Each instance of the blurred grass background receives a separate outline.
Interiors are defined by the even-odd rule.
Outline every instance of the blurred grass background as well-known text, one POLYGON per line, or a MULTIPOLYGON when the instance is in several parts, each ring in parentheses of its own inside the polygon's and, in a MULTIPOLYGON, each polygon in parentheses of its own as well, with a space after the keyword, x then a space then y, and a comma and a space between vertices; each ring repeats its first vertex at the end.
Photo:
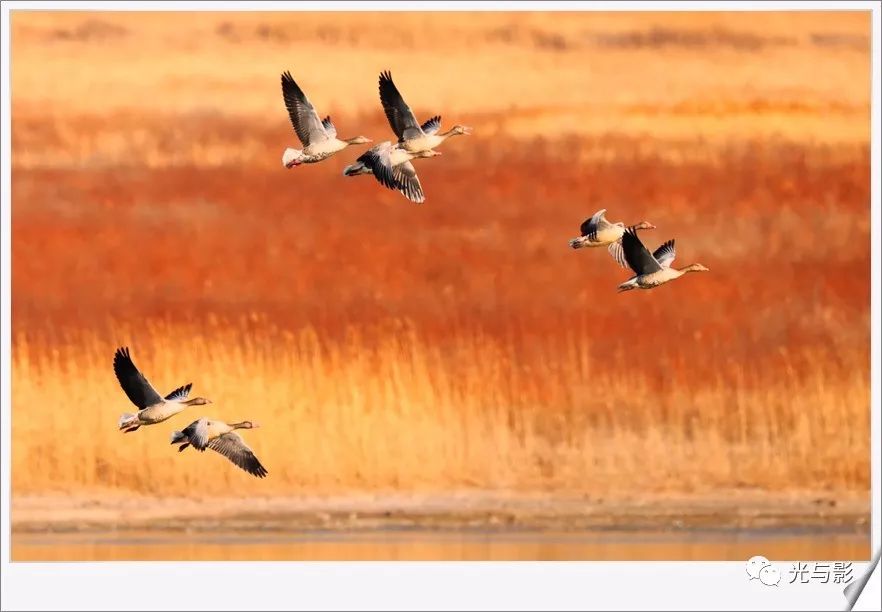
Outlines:
POLYGON ((583 492, 717 493, 734 489, 869 491, 869 14, 858 12, 750 13, 118 13, 14 11, 12 16, 13 208, 13 492, 132 490, 156 495, 285 494, 391 490, 405 492, 467 488, 583 492), (416 162, 428 201, 417 207, 366 177, 341 177, 361 147, 311 167, 283 170, 280 152, 297 143, 280 98, 279 72, 290 69, 321 114, 331 113, 341 136, 391 137, 377 96, 377 74, 389 68, 416 116, 472 125, 476 134, 446 142, 441 159, 416 162), (271 472, 265 481, 254 480, 217 457, 173 452, 168 433, 203 414, 191 412, 125 437, 115 429, 118 415, 131 408, 112 374, 112 354, 118 345, 130 345, 136 363, 161 392, 193 381, 195 394, 212 398, 211 415, 227 420, 257 419, 265 426, 244 436, 271 472), (680 266, 699 261, 712 270, 653 291, 618 295, 614 287, 629 276, 604 253, 569 250, 582 220, 602 207, 613 221, 652 221, 659 229, 641 234, 650 248, 675 237, 680 266))

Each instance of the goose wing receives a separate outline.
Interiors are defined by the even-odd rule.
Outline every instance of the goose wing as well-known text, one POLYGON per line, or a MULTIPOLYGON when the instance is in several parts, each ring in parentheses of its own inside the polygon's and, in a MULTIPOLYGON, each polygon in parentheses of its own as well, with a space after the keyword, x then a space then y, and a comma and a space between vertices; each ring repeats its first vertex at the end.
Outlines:
POLYGON ((410 161, 407 161, 392 168, 393 179, 398 183, 398 187, 402 194, 409 200, 415 203, 421 203, 425 201, 424 193, 414 167, 410 161))
POLYGON ((337 134, 337 131, 329 115, 322 120, 322 125, 326 132, 330 138, 336 138, 337 134))
POLYGON ((602 209, 594 214, 591 218, 587 219, 580 225, 581 236, 592 236, 600 229, 610 225, 605 216, 606 209, 602 209))
POLYGON ((290 72, 286 71, 282 74, 281 79, 283 98, 293 127, 299 139, 304 146, 328 140, 329 136, 315 109, 304 93, 291 76, 290 72))
POLYGON ((424 123, 421 127, 422 131, 427 135, 432 135, 439 131, 441 124, 441 116, 434 116, 424 123))
POLYGON ((247 446, 239 435, 234 432, 230 432, 213 439, 208 443, 208 447, 224 456, 238 467, 255 476, 262 478, 267 475, 267 471, 254 454, 252 450, 247 446))
POLYGON ((189 384, 183 386, 176 389, 170 393, 164 398, 166 401, 185 400, 188 396, 192 386, 192 383, 187 383, 189 384))
POLYGON ((114 371, 120 385, 127 396, 133 404, 142 410, 150 406, 162 403, 163 399, 138 369, 132 361, 127 347, 122 347, 117 350, 114 356, 113 365, 114 371))
POLYGON ((612 243, 608 246, 608 250, 610 254, 617 263, 623 268, 628 267, 628 264, 624 254, 621 241, 617 241, 612 243))
POLYGON ((625 259, 629 267, 638 275, 646 274, 658 271, 662 269, 658 262, 646 248, 639 239, 635 231, 629 228, 624 234, 621 241, 625 259))
POLYGON ((410 108, 406 103, 395 85, 389 71, 383 71, 379 78, 379 91, 381 102, 390 125, 400 141, 415 139, 423 135, 424 133, 410 108))
POLYGON ((399 189, 400 185, 396 179, 391 162, 391 156, 392 144, 388 141, 384 141, 359 156, 356 161, 370 169, 373 175, 379 183, 391 189, 399 189))
POLYGON ((675 243, 674 238, 664 243, 652 254, 662 268, 669 268, 673 262, 676 256, 675 243))

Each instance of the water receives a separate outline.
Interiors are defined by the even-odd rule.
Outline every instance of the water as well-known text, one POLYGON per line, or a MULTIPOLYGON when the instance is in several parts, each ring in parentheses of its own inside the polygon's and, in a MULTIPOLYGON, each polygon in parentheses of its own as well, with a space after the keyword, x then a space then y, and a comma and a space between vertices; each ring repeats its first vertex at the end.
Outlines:
POLYGON ((137 560, 224 560, 237 561, 260 560, 500 560, 744 560, 758 554, 774 559, 860 561, 869 559, 869 535, 846 533, 762 533, 748 532, 726 533, 576 533, 436 532, 426 531, 350 533, 345 532, 303 533, 247 531, 243 532, 146 532, 127 531, 62 534, 46 533, 22 533, 12 535, 12 561, 137 560))

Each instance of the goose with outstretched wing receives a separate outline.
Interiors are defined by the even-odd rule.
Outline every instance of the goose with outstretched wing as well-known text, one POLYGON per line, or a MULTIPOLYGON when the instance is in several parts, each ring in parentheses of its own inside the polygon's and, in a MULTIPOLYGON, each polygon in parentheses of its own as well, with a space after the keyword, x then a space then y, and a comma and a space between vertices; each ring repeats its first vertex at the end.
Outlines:
POLYGON ((236 433, 236 429, 254 429, 260 425, 250 421, 228 424, 220 420, 203 417, 192 423, 182 430, 173 432, 171 436, 171 444, 179 444, 178 451, 182 451, 191 446, 201 452, 208 448, 222 455, 239 468, 262 479, 268 472, 242 438, 236 433))
POLYGON ((162 422, 179 413, 189 406, 210 404, 209 400, 201 397, 187 399, 192 386, 191 383, 178 388, 164 397, 159 394, 135 365, 126 346, 116 350, 113 361, 113 369, 119 383, 128 398, 138 409, 137 414, 125 413, 119 419, 118 428, 125 433, 133 432, 144 425, 150 425, 162 422))
POLYGON ((672 268, 672 264, 676 256, 675 244, 673 239, 667 241, 652 253, 642 244, 635 231, 629 228, 624 234, 621 241, 622 252, 626 262, 635 275, 617 288, 619 292, 637 289, 651 289, 676 279, 690 272, 708 272, 708 268, 698 263, 692 264, 681 269, 672 268))
POLYGON ((414 153, 434 149, 453 136, 464 135, 469 135, 473 132, 469 126, 457 125, 446 132, 440 132, 441 124, 441 117, 437 115, 432 117, 421 125, 397 88, 389 71, 385 71, 380 74, 379 81, 379 93, 384 112, 394 133, 398 136, 400 146, 405 150, 414 153))
POLYGON ((642 221, 638 224, 626 227, 622 222, 611 223, 606 218, 606 208, 598 211, 591 217, 585 220, 580 227, 580 236, 569 241, 570 247, 574 249, 589 247, 607 247, 610 254, 623 268, 626 264, 621 249, 621 238, 627 230, 657 229, 654 225, 646 221, 642 221))
POLYGON ((398 144, 393 144, 389 141, 385 141, 368 150, 357 159, 355 163, 347 166, 343 173, 347 176, 356 176, 362 174, 372 174, 377 181, 385 187, 399 191, 409 200, 415 203, 421 203, 425 201, 425 196, 419 178, 411 161, 416 158, 426 158, 441 155, 441 153, 433 150, 427 150, 416 152, 409 152, 398 144))
POLYGON ((291 168, 304 164, 317 163, 341 151, 351 145, 368 143, 372 141, 363 135, 347 139, 339 139, 334 125, 329 115, 321 120, 315 108, 287 70, 281 77, 281 84, 284 103, 296 135, 303 145, 302 149, 286 148, 282 157, 284 167, 291 168))

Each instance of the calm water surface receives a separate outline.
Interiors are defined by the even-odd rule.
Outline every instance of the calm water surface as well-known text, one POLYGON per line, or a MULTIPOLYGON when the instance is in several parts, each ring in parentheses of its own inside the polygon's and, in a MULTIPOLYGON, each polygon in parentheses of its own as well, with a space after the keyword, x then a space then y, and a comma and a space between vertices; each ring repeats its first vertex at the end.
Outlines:
POLYGON ((859 561, 869 559, 869 535, 833 533, 675 533, 528 533, 422 532, 318 533, 242 532, 228 533, 140 532, 118 532, 63 534, 13 534, 12 561, 135 560, 421 560, 744 560, 758 554, 771 558, 795 560, 834 560, 859 561))

